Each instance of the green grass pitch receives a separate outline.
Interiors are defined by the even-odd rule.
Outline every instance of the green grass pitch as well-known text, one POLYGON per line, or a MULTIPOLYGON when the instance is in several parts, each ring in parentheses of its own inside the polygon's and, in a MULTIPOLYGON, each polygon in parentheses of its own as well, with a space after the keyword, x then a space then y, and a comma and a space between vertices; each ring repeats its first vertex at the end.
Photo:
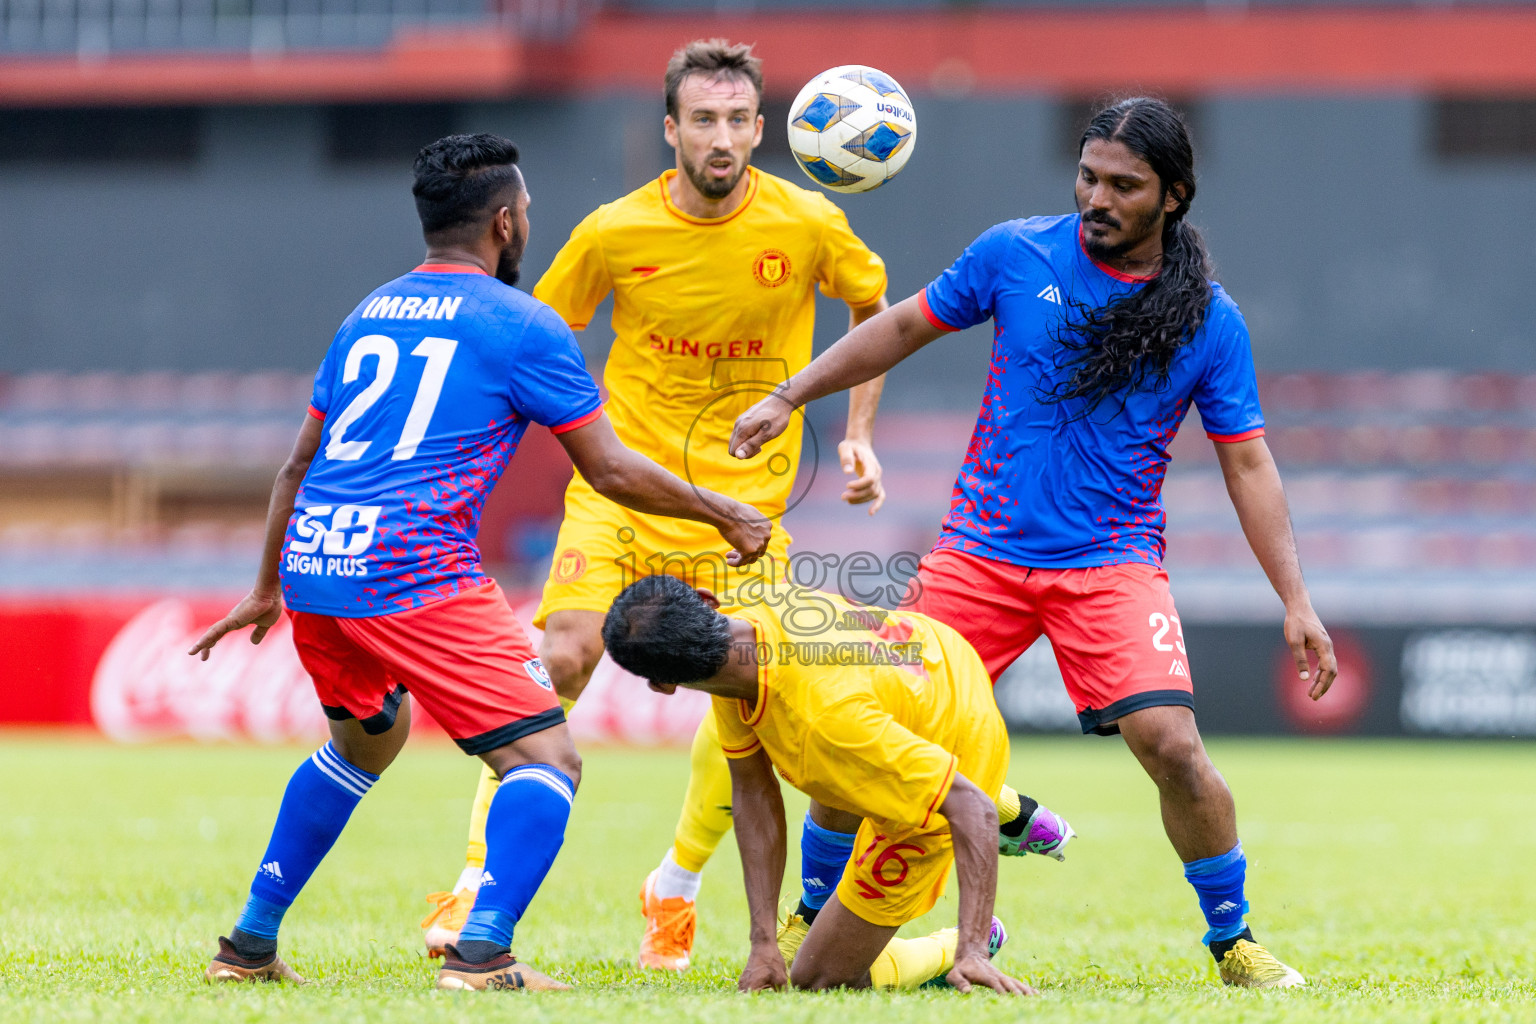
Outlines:
MULTIPOLYGON (((1250 868, 1251 920, 1261 940, 1311 978, 1311 988, 1283 994, 1223 990, 1202 947, 1197 905, 1160 830, 1154 790, 1116 739, 1019 738, 1009 781, 1066 813, 1081 834, 1064 865, 1034 857, 1002 863, 998 907, 1013 936, 1000 961, 1043 991, 1027 1005, 951 993, 738 996, 732 988, 745 951, 745 915, 735 851, 729 839, 705 874, 695 968, 683 977, 645 976, 631 966, 639 929, 637 888, 668 843, 687 768, 683 751, 591 750, 564 851, 517 934, 519 954, 580 987, 567 995, 435 993, 416 923, 427 907, 422 896, 456 878, 475 765, 443 742, 414 742, 360 807, 350 827, 288 916, 281 947, 310 987, 206 987, 199 978, 217 936, 229 928, 261 853, 286 778, 306 750, 181 744, 123 748, 82 739, 9 732, 0 742, 0 1020, 219 1021, 820 1021, 890 1024, 957 1020, 1106 1021, 1419 1021, 1536 1020, 1536 762, 1528 744, 1213 741, 1212 754, 1235 789, 1250 868)), ((954 922, 954 886, 937 910, 906 933, 954 922)))

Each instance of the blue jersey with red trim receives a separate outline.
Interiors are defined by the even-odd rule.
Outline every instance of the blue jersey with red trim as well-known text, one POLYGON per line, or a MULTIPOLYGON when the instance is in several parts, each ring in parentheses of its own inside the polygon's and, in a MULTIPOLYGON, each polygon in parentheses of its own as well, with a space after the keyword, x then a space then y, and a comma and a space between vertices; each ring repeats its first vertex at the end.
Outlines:
POLYGON ((289 608, 344 617, 373 617, 424 605, 486 582, 476 540, 484 500, 506 468, 530 420, 560 432, 590 423, 601 415, 601 397, 567 325, 545 304, 481 272, 455 265, 425 265, 369 294, 340 327, 315 377, 311 414, 324 420, 322 443, 299 490, 280 559, 284 596, 289 608))
POLYGON ((1107 399, 1090 414, 1084 401, 1044 402, 1040 398, 1068 377, 1070 353, 1058 342, 1064 323, 1083 307, 1096 308, 1146 284, 1091 260, 1081 245, 1079 215, 1007 221, 985 232, 918 297, 925 314, 937 328, 956 331, 993 319, 994 333, 990 368, 980 412, 937 544, 1020 565, 1045 568, 1079 568, 1133 562, 1160 565, 1164 551, 1161 487, 1169 458, 1168 447, 1193 401, 1209 435, 1216 441, 1235 441, 1263 435, 1263 424, 1247 328, 1234 301, 1215 282, 1203 326, 1174 356, 1166 384, 1107 399))

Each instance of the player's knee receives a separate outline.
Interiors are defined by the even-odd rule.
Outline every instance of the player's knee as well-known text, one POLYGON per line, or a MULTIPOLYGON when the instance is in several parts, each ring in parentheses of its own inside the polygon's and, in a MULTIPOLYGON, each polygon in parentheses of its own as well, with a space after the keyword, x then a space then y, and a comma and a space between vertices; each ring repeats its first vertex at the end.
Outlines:
POLYGON ((567 743, 553 745, 539 751, 533 757, 540 763, 547 764, 559 770, 571 780, 573 787, 579 787, 583 766, 581 757, 573 744, 567 743))
POLYGON ((804 957, 797 957, 789 970, 790 985, 795 988, 813 991, 819 991, 845 987, 852 983, 850 979, 835 975, 826 969, 829 965, 818 963, 804 957))
POLYGON ((828 807, 813 800, 810 805, 809 810, 812 821, 819 826, 830 831, 848 834, 857 833, 863 821, 862 816, 828 807))
POLYGON ((565 774, 575 787, 579 786, 582 772, 582 760, 570 738, 567 730, 562 726, 557 729, 545 730, 480 755, 500 780, 504 779, 508 773, 522 766, 533 764, 548 765, 565 774))
POLYGON ((579 787, 581 779, 582 767, 582 759, 574 746, 551 761, 552 765, 564 773, 571 781, 574 787, 579 787))
POLYGON ((568 634, 559 636, 547 635, 546 642, 541 646, 540 660, 546 670, 557 693, 565 699, 574 700, 579 698, 602 656, 603 650, 600 639, 593 644, 568 634))
POLYGON ((1150 774, 1161 789, 1174 791, 1189 796, 1197 796, 1203 788, 1207 770, 1213 770, 1203 746, 1198 737, 1180 732, 1168 732, 1157 738, 1148 756, 1144 758, 1150 774))

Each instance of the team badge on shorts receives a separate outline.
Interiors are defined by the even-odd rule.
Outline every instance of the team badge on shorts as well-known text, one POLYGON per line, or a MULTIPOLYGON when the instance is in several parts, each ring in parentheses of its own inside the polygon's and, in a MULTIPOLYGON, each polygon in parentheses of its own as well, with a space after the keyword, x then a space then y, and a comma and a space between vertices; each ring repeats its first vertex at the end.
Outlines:
POLYGON ((533 681, 545 690, 553 690, 551 677, 538 658, 534 658, 524 662, 523 667, 533 681))
POLYGON ((580 550, 575 548, 567 548, 556 557, 552 575, 557 582, 564 583, 571 583, 581 577, 586 567, 586 558, 580 550))
POLYGON ((781 250, 770 248, 759 254, 753 264, 753 273, 758 283, 771 288, 776 288, 787 281, 791 271, 791 265, 788 255, 781 250))

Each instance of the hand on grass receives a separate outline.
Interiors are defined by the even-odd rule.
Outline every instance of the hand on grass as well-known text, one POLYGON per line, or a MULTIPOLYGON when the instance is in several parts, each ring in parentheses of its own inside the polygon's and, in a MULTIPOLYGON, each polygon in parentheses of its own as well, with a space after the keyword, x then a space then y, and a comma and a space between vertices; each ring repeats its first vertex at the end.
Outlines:
POLYGON ((1039 993, 1032 987, 999 971, 986 955, 979 953, 974 953, 958 959, 954 968, 949 973, 946 980, 958 991, 968 993, 978 984, 1001 994, 1032 996, 1039 993))
POLYGON ((788 972, 782 955, 776 945, 753 946, 738 984, 738 990, 745 992, 772 990, 785 990, 788 986, 788 972))

